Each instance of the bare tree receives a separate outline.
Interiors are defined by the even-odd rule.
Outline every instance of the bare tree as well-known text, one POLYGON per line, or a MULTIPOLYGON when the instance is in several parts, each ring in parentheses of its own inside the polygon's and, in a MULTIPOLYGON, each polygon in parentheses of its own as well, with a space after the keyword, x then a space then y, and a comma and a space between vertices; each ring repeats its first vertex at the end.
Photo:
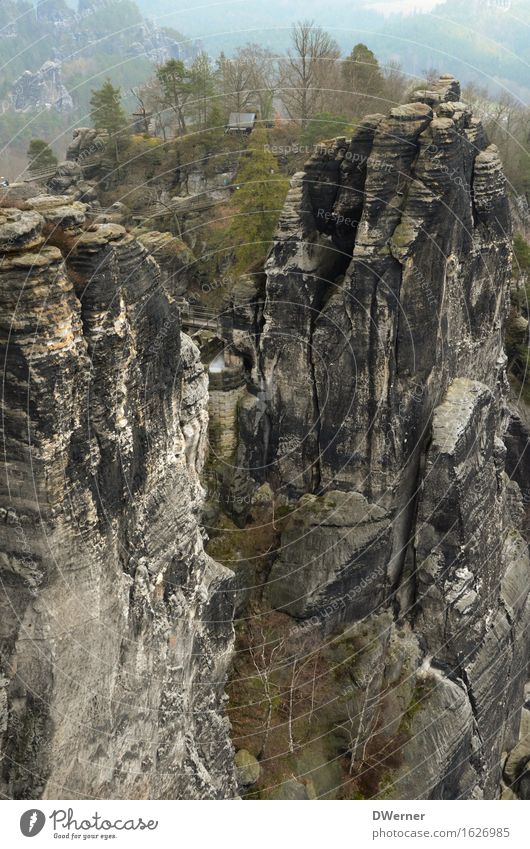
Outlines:
POLYGON ((256 637, 250 629, 248 651, 255 669, 261 682, 267 703, 267 711, 265 719, 264 736, 260 752, 264 752, 270 732, 274 705, 273 698, 278 691, 278 687, 272 679, 278 660, 285 648, 285 640, 280 640, 267 654, 266 650, 267 642, 262 626, 258 625, 256 637))
POLYGON ((407 78, 401 69, 401 66, 396 61, 391 61, 384 66, 385 94, 389 109, 404 102, 408 85, 407 78))
POLYGON ((290 679, 288 693, 287 713, 288 719, 288 749, 292 753, 299 744, 294 737, 293 722, 296 718, 295 713, 295 706, 296 702, 308 703, 309 710, 305 711, 308 727, 312 723, 315 706, 315 698, 317 682, 317 670, 320 657, 320 649, 315 651, 311 635, 307 635, 307 639, 297 640, 297 647, 298 655, 290 654, 286 662, 286 669, 290 669, 290 679), (312 666, 312 673, 307 678, 306 671, 312 666))
POLYGON ((217 79, 224 103, 225 111, 243 112, 250 108, 254 95, 254 70, 251 60, 239 50, 232 60, 221 53, 217 61, 218 68, 217 73, 217 79))
MULTIPOLYGON (((422 73, 425 79, 429 84, 433 84, 439 79, 441 72, 435 66, 431 66, 424 69, 422 73)), ((418 86, 415 87, 418 88, 418 86)))
POLYGON ((315 26, 313 21, 302 21, 293 25, 291 35, 292 46, 288 51, 286 58, 280 62, 280 68, 282 97, 291 117, 300 119, 304 127, 308 119, 320 111, 325 97, 326 82, 331 69, 339 58, 340 52, 337 44, 331 36, 319 27, 315 26))
POLYGON ((251 71, 251 84, 253 100, 260 112, 260 117, 264 120, 270 120, 273 115, 273 107, 274 99, 278 86, 278 61, 273 53, 257 44, 249 44, 237 51, 238 59, 249 64, 251 71))
POLYGON ((155 126, 155 135, 162 136, 166 141, 167 135, 167 131, 173 120, 171 110, 166 110, 162 91, 158 80, 155 76, 146 82, 141 86, 132 90, 135 97, 139 105, 138 111, 143 117, 143 121, 146 122, 150 113, 153 118, 155 126))
POLYGON ((519 193, 527 192, 530 181, 529 151, 530 143, 530 110, 513 96, 503 91, 496 99, 486 90, 470 83, 463 91, 463 99, 471 105, 475 114, 481 118, 490 141, 498 146, 503 163, 506 176, 513 189, 519 193))
POLYGON ((340 726, 346 733, 348 740, 348 748, 350 755, 350 762, 349 773, 352 774, 357 760, 360 746, 362 749, 359 760, 361 764, 366 760, 367 748, 373 738, 381 712, 381 695, 377 690, 372 693, 372 688, 379 671, 375 670, 369 679, 363 683, 364 691, 360 712, 356 712, 356 707, 348 701, 347 706, 348 722, 340 726))
POLYGON ((214 75, 210 60, 207 54, 203 51, 196 56, 191 68, 191 101, 192 115, 196 126, 200 129, 208 127, 208 117, 212 107, 212 100, 214 96, 214 75))
POLYGON ((143 127, 143 131, 146 136, 149 132, 150 117, 151 113, 147 106, 147 101, 143 90, 139 88, 131 88, 130 90, 137 102, 137 113, 140 118, 141 123, 143 127))

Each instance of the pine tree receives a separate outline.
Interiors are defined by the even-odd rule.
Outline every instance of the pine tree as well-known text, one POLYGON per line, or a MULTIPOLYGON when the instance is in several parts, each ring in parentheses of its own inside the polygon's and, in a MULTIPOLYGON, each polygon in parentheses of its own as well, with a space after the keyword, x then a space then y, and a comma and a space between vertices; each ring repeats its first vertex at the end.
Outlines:
POLYGON ((123 130, 127 124, 127 120, 125 112, 121 104, 121 92, 119 88, 115 88, 108 78, 101 88, 93 91, 90 102, 91 108, 91 119, 95 128, 107 130, 108 134, 113 136, 123 130))
POLYGON ((237 175, 238 188, 233 197, 233 216, 229 228, 228 237, 235 256, 235 272, 243 272, 257 261, 263 259, 267 254, 290 183, 279 171, 277 161, 267 148, 267 136, 265 130, 257 129, 252 133, 250 145, 237 175))
POLYGON ((346 100, 353 115, 361 116, 370 111, 374 112, 378 111, 379 99, 384 96, 385 80, 377 59, 374 53, 365 45, 359 42, 352 50, 350 54, 342 64, 342 75, 344 88, 350 93, 346 100))
POLYGON ((186 133, 185 107, 192 93, 192 80, 191 75, 181 60, 171 59, 157 69, 156 75, 161 89, 163 106, 173 109, 177 117, 179 135, 186 133))
POLYGON ((57 165, 58 160, 47 142, 41 139, 35 139, 30 142, 27 154, 29 162, 29 170, 34 172, 47 170, 53 168, 57 165))
POLYGON ((119 162, 119 142, 127 126, 127 119, 126 114, 121 104, 121 89, 114 87, 108 78, 101 88, 93 91, 90 102, 92 123, 96 129, 102 129, 107 131, 113 144, 113 148, 116 161, 119 162))

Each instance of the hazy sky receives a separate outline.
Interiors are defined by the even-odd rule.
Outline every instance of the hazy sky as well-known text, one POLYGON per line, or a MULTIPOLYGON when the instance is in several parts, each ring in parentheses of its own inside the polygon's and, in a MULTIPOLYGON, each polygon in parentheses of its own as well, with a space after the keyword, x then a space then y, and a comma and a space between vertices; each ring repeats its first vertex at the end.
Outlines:
POLYGON ((367 0, 365 5, 385 14, 392 12, 396 12, 429 11, 444 0, 372 0, 367 0))

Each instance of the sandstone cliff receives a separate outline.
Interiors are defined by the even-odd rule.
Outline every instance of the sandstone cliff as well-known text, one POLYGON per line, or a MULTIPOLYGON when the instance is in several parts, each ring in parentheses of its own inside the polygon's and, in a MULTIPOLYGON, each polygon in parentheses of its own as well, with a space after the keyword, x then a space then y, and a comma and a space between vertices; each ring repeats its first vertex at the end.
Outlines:
MULTIPOLYGON (((448 76, 428 91, 417 92, 413 103, 364 119, 351 140, 338 139, 321 146, 293 182, 266 266, 264 292, 245 279, 233 290, 234 311, 222 320, 238 382, 209 408, 222 410, 210 433, 218 452, 205 475, 208 382, 195 345, 181 331, 175 300, 189 256, 169 235, 138 228, 136 238, 119 225, 120 208, 107 223, 87 225, 80 164, 64 164, 51 185, 63 196, 30 198, 20 209, 0 209, 0 329, 4 370, 2 398, 4 473, 0 490, 1 660, 2 794, 12 797, 220 798, 237 795, 223 688, 229 663, 228 702, 239 792, 261 798, 484 798, 527 793, 528 746, 517 741, 527 676, 530 573, 527 545, 520 532, 527 481, 526 424, 508 410, 503 336, 510 262, 510 219, 500 159, 448 76), (200 522, 204 481, 215 472, 222 492, 203 514, 217 523, 206 555, 200 522), (234 653, 231 621, 234 591, 238 641, 234 653), (222 421, 230 421, 230 434, 215 433, 222 421)), ((74 144, 76 160, 98 152, 98 139, 82 130, 74 144)), ((186 173, 186 191, 203 190, 200 175, 186 173)), ((211 384, 221 394, 228 373, 211 384)))
MULTIPOLYGON (((252 333, 233 332, 232 342, 251 364, 252 392, 241 406, 239 467, 248 470, 247 491, 271 487, 270 502, 288 518, 267 520, 278 534, 274 553, 268 548, 254 601, 260 605, 262 644, 287 646, 291 664, 319 672, 322 707, 309 706, 306 678, 294 689, 286 678, 277 680, 292 696, 276 727, 290 726, 282 758, 257 729, 250 735, 242 699, 234 704, 235 741, 269 764, 259 786, 261 795, 277 794, 282 774, 292 774, 322 797, 353 794, 413 798, 492 798, 498 794, 503 754, 517 739, 527 666, 530 576, 527 546, 519 532, 522 514, 521 491, 506 473, 504 439, 509 419, 502 334, 510 264, 510 221, 503 174, 497 151, 460 97, 459 84, 444 76, 431 91, 416 92, 414 102, 364 119, 351 140, 341 138, 322 146, 294 179, 267 264, 265 301, 247 307, 252 333), (339 665, 336 659, 336 641, 342 646, 339 665)), ((243 647, 256 656, 256 638, 247 627, 243 647)), ((240 661, 236 675, 246 674, 240 661)))
POLYGON ((13 108, 17 111, 27 111, 39 109, 49 109, 53 108, 59 112, 67 112, 73 110, 74 106, 72 98, 62 80, 60 63, 53 61, 46 61, 39 70, 34 73, 27 70, 14 82, 11 97, 13 108))
POLYGON ((232 641, 230 596, 223 590, 228 572, 205 554, 198 518, 203 495, 199 477, 204 459, 207 422, 207 378, 196 347, 181 330, 175 302, 162 283, 158 266, 143 246, 116 224, 86 227, 83 203, 46 196, 27 201, 25 210, 0 210, 0 339, 3 367, 2 409, 3 471, 0 492, 1 655, 0 698, 1 795, 18 798, 214 798, 233 795, 232 756, 223 711, 223 684, 232 641))

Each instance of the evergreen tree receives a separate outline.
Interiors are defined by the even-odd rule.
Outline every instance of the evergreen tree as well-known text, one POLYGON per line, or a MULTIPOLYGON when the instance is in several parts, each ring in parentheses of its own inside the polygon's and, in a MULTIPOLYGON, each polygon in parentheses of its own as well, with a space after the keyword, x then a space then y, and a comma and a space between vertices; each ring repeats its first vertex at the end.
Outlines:
POLYGON ((350 54, 342 64, 342 77, 344 88, 350 93, 347 97, 347 103, 351 112, 355 116, 361 116, 371 111, 377 111, 380 106, 378 98, 384 97, 385 85, 385 79, 375 55, 366 45, 360 43, 355 45, 350 54))
POLYGON ((126 114, 121 104, 121 92, 119 88, 115 88, 108 78, 101 88, 93 91, 90 101, 91 111, 91 119, 95 128, 107 130, 110 136, 114 136, 126 128, 127 122, 126 114))
POLYGON ((179 135, 186 133, 187 129, 186 125, 185 112, 186 105, 192 93, 192 76, 181 60, 171 59, 157 69, 156 76, 161 89, 162 105, 173 110, 177 118, 179 135))
POLYGON ((267 149, 267 135, 265 129, 255 129, 252 134, 250 144, 237 175, 238 188, 232 198, 233 215, 229 228, 228 237, 235 256, 235 272, 242 272, 248 269, 252 264, 266 256, 273 236, 289 185, 289 180, 281 175, 276 159, 267 149))
POLYGON ((53 168, 57 165, 58 160, 47 142, 41 139, 35 139, 30 142, 27 154, 29 162, 29 170, 35 172, 43 170, 47 170, 53 168))
POLYGON ((211 131, 218 131, 223 129, 225 125, 225 119, 223 111, 220 105, 216 101, 214 103, 209 111, 208 118, 208 125, 211 131))

